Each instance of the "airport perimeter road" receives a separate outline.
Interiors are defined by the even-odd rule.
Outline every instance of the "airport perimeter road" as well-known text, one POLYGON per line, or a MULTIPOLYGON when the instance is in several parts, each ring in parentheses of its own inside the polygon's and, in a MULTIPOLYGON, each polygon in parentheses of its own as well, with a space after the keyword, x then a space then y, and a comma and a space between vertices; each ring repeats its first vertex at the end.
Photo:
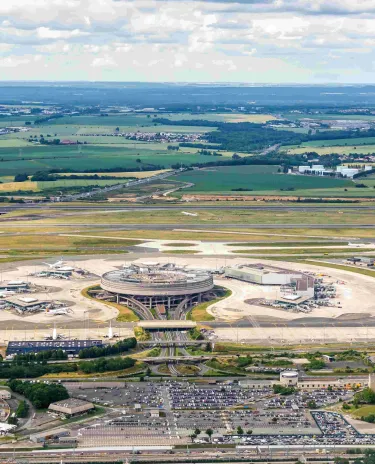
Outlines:
MULTIPOLYGON (((335 318, 313 317, 302 317, 298 319, 290 320, 274 319, 274 321, 265 321, 255 318, 256 324, 258 327, 267 328, 283 327, 290 328, 295 328, 318 327, 322 328, 327 327, 328 329, 338 327, 338 328, 345 327, 375 327, 375 318, 370 318, 372 317, 365 318, 358 314, 358 319, 342 320, 335 318)), ((242 328, 254 327, 254 324, 245 319, 242 319, 230 324, 226 322, 214 321, 207 322, 204 324, 214 329, 219 328, 237 327, 242 328)))
POLYGON ((211 229, 288 229, 375 229, 375 224, 286 224, 272 224, 268 223, 264 224, 254 224, 250 223, 244 224, 233 223, 229 224, 218 223, 208 224, 188 224, 184 225, 178 224, 147 224, 141 223, 125 224, 121 223, 103 224, 85 222, 77 223, 45 223, 41 224, 34 221, 30 221, 26 223, 2 221, 0 219, 0 223, 10 228, 28 227, 35 228, 57 227, 62 228, 92 228, 128 230, 172 230, 211 229))

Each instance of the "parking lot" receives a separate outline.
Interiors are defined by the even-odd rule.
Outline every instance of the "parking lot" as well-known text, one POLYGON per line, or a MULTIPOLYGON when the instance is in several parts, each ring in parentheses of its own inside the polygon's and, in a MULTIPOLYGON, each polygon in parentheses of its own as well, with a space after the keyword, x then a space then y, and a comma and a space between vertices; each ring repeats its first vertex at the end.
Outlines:
MULTIPOLYGON (((214 443, 236 443, 253 445, 276 444, 368 444, 375 443, 375 436, 359 434, 339 413, 318 410, 325 406, 349 400, 354 393, 344 389, 297 391, 288 396, 275 395, 269 386, 261 385, 256 388, 241 386, 235 382, 225 382, 214 384, 167 380, 150 382, 98 382, 66 383, 67 388, 72 396, 94 402, 107 408, 107 412, 102 418, 94 418, 85 424, 77 427, 79 446, 117 446, 127 444, 149 445, 166 444, 186 444, 191 442, 191 436, 198 428, 202 433, 211 428, 214 434, 214 443), (237 434, 241 428, 243 433, 237 434)), ((207 442, 207 435, 192 438, 199 443, 207 442)))

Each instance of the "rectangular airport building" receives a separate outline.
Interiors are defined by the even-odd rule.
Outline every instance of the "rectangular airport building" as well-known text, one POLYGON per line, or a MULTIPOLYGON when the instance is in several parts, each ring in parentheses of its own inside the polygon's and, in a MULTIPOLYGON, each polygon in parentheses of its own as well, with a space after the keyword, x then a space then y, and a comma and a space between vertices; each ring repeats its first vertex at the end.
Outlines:
POLYGON ((284 286, 288 285, 293 287, 297 296, 299 297, 310 298, 314 297, 314 285, 315 281, 313 277, 307 274, 301 272, 258 263, 254 264, 241 265, 234 267, 225 267, 225 277, 232 278, 260 285, 277 285, 284 286))
POLYGON ((103 347, 103 342, 100 340, 50 340, 46 341, 10 341, 7 347, 6 354, 11 355, 29 353, 36 353, 46 351, 58 350, 60 349, 69 354, 78 354, 82 350, 86 348, 97 347, 103 347))

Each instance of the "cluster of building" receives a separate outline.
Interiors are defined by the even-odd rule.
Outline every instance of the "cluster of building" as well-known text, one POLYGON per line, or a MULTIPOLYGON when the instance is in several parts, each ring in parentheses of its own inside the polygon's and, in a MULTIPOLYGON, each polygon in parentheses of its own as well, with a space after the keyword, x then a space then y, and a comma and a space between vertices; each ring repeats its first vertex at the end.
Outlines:
POLYGON ((197 142, 202 140, 202 135, 194 133, 182 133, 152 132, 124 132, 116 131, 112 133, 83 134, 79 134, 82 136, 86 136, 90 137, 94 136, 119 137, 123 137, 129 140, 132 140, 140 142, 147 142, 170 143, 192 143, 197 142))
POLYGON ((363 169, 350 167, 345 165, 341 165, 336 167, 336 171, 332 169, 328 169, 324 167, 324 165, 315 164, 309 165, 298 166, 298 173, 303 174, 309 175, 324 176, 331 176, 348 178, 352 178, 361 172, 373 171, 373 166, 369 165, 365 165, 363 169))

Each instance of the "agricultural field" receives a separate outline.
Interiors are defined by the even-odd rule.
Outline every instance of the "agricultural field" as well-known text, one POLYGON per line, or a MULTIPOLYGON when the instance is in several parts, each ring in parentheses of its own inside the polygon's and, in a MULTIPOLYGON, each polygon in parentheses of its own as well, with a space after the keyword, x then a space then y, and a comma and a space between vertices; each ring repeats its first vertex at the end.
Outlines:
MULTIPOLYGON (((142 179, 154 176, 169 171, 168 169, 164 170, 152 171, 130 172, 123 172, 103 173, 99 172, 83 173, 75 173, 81 176, 90 176, 97 175, 98 177, 109 176, 119 178, 133 178, 142 179)), ((70 172, 68 173, 59 173, 59 176, 71 176, 75 174, 70 172)))
POLYGON ((333 114, 327 114, 321 113, 317 114, 297 113, 292 113, 288 112, 283 114, 282 116, 290 120, 308 119, 323 120, 352 120, 371 121, 375 121, 375 115, 357 114, 345 114, 341 113, 333 114))
POLYGON ((375 146, 375 137, 362 137, 360 138, 348 138, 332 140, 313 140, 301 143, 299 147, 319 147, 340 146, 353 146, 355 147, 359 145, 370 145, 375 146))
POLYGON ((224 122, 229 122, 233 123, 242 122, 263 123, 278 119, 274 116, 269 114, 254 114, 232 113, 208 113, 196 114, 174 113, 175 114, 159 115, 159 117, 165 117, 169 119, 174 121, 183 120, 202 120, 224 122))
POLYGON ((42 192, 47 189, 52 189, 74 187, 80 187, 97 186, 102 187, 121 183, 125 183, 134 178, 141 179, 147 178, 161 173, 168 170, 161 170, 159 171, 127 172, 105 173, 75 173, 81 176, 88 176, 97 175, 99 179, 71 179, 67 177, 75 174, 73 173, 62 173, 61 176, 66 178, 53 181, 35 181, 13 182, 13 176, 3 177, 0 178, 0 192, 6 193, 19 192, 42 192), (101 179, 99 178, 109 175, 117 179, 101 179))
MULTIPOLYGON (((286 149, 288 154, 302 154, 308 152, 315 152, 319 155, 328 155, 334 153, 338 154, 347 155, 352 153, 365 154, 371 154, 375 153, 375 143, 371 145, 346 145, 341 146, 333 145, 333 141, 330 141, 331 145, 327 146, 317 146, 305 145, 290 147, 282 147, 283 151, 286 149)), ((353 143, 353 138, 350 142, 353 143)), ((375 140, 372 141, 375 142, 375 140)))
POLYGON ((31 174, 41 170, 58 169, 72 169, 78 171, 86 170, 120 168, 125 171, 129 168, 139 168, 143 165, 151 164, 169 169, 172 165, 181 163, 188 164, 196 162, 203 163, 207 162, 208 156, 192 153, 169 151, 164 147, 159 150, 154 150, 94 145, 62 146, 39 146, 20 148, 0 148, 0 171, 2 176, 13 175, 24 172, 31 174))
POLYGON ((199 192, 214 192, 240 194, 240 193, 251 195, 260 192, 262 195, 271 190, 276 195, 282 193, 288 195, 295 194, 294 190, 299 191, 322 189, 328 190, 338 188, 346 188, 354 185, 352 181, 309 176, 301 176, 281 174, 278 173, 278 166, 254 166, 242 166, 218 167, 184 172, 171 179, 194 183, 194 186, 185 190, 184 194, 199 192), (234 189, 247 189, 242 192, 234 189))
MULTIPOLYGON (((155 124, 152 119, 160 115, 134 114, 126 114, 120 113, 107 116, 68 116, 52 120, 42 124, 25 126, 26 121, 33 123, 37 116, 7 117, 0 118, 0 127, 27 127, 28 131, 12 133, 0 136, 0 171, 2 176, 13 176, 18 173, 26 173, 30 175, 36 172, 54 169, 72 169, 78 172, 92 168, 97 170, 119 168, 123 170, 139 168, 141 163, 154 165, 163 168, 169 168, 175 164, 205 163, 209 160, 207 156, 200 155, 196 147, 184 147, 177 151, 168 150, 168 145, 177 146, 174 142, 169 143, 137 141, 128 140, 122 137, 111 136, 118 127, 120 132, 159 132, 203 134, 216 129, 212 127, 166 126, 155 124), (28 140, 32 138, 42 136, 47 140, 60 139, 60 141, 68 140, 81 145, 40 145, 28 140)), ((250 119, 262 121, 273 117, 265 115, 244 115, 231 113, 217 115, 218 120, 223 121, 232 118, 249 117, 250 119)), ((215 120, 215 114, 188 115, 183 114, 163 115, 175 119, 187 118, 215 120)), ((233 153, 223 151, 222 156, 232 156, 233 153)))

